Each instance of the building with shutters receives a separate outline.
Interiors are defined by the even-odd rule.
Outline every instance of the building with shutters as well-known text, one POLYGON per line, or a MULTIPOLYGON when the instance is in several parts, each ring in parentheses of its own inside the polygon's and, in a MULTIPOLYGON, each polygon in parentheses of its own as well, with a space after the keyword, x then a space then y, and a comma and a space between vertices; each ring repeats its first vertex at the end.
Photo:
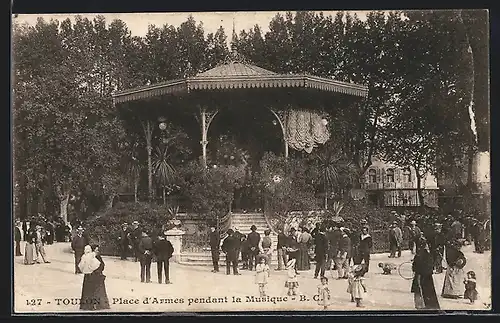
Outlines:
POLYGON ((424 200, 420 202, 417 191, 417 182, 415 168, 402 168, 385 162, 375 157, 372 164, 367 170, 361 184, 362 188, 366 190, 366 197, 371 204, 389 207, 415 207, 425 205, 431 207, 438 207, 438 187, 436 177, 431 174, 427 174, 421 181, 421 187, 423 191, 424 200))

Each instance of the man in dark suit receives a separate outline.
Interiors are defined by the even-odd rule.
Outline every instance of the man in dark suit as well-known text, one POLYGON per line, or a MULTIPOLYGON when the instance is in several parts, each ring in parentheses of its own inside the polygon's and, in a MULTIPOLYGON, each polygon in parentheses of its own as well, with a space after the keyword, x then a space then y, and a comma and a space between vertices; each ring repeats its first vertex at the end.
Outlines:
POLYGON ((234 232, 231 228, 227 232, 228 236, 224 239, 221 250, 226 254, 226 274, 230 276, 230 269, 232 265, 234 275, 240 275, 238 272, 238 267, 237 262, 236 255, 238 244, 234 236, 234 232))
POLYGON ((242 237, 243 235, 240 233, 238 228, 236 228, 235 227, 233 236, 234 236, 236 243, 236 261, 239 262, 240 255, 241 251, 242 237))
POLYGON ((142 230, 139 226, 139 222, 135 220, 132 224, 132 229, 130 233, 130 239, 132 244, 132 248, 134 253, 134 261, 137 262, 140 255, 139 248, 139 244, 142 238, 142 230))
POLYGON ((151 283, 151 265, 153 254, 153 242, 151 238, 146 231, 142 231, 142 236, 138 244, 138 258, 140 262, 141 270, 141 282, 151 283))
POLYGON ((174 249, 170 241, 167 240, 163 232, 161 232, 158 236, 157 240, 153 244, 153 251, 156 257, 157 264, 158 282, 160 285, 162 282, 162 271, 164 268, 165 274, 165 283, 170 285, 169 274, 169 261, 173 254, 174 249))
POLYGON ((320 274, 320 277, 324 277, 325 273, 325 267, 328 250, 328 240, 325 235, 325 228, 321 226, 315 236, 315 254, 316 266, 315 271, 314 278, 318 278, 318 274, 320 274))
POLYGON ((277 250, 278 260, 278 266, 277 270, 282 270, 287 263, 287 255, 286 250, 288 237, 285 235, 282 229, 279 229, 278 232, 277 250))
POLYGON ((331 229, 326 234, 327 239, 329 244, 328 251, 327 259, 326 268, 331 269, 332 267, 332 263, 335 264, 335 260, 338 252, 339 242, 342 236, 342 233, 339 228, 337 224, 333 223, 331 229))
POLYGON ((211 231, 209 235, 212 261, 213 263, 213 268, 212 272, 217 273, 215 272, 219 272, 220 246, 220 238, 219 234, 216 230, 215 226, 211 226, 209 231, 211 231))
POLYGON ((120 236, 118 237, 119 241, 120 249, 120 259, 122 260, 126 260, 127 258, 128 251, 131 245, 130 233, 128 228, 128 224, 126 222, 122 224, 122 228, 120 232, 120 236))
POLYGON ((249 259, 249 270, 253 270, 254 266, 258 265, 257 264, 257 256, 259 253, 259 243, 261 238, 259 233, 255 231, 257 231, 257 227, 254 225, 251 226, 251 232, 248 234, 247 238, 249 245, 250 250, 249 259))
POLYGON ((20 244, 22 237, 21 227, 21 223, 20 221, 16 221, 15 228, 14 227, 15 233, 14 231, 15 250, 15 256, 22 256, 20 244))
POLYGON ((83 235, 84 231, 83 227, 78 227, 76 233, 75 238, 74 236, 71 243, 71 247, 74 252, 75 264, 75 274, 79 274, 82 273, 78 266, 80 262, 81 258, 84 253, 84 249, 87 244, 88 246, 88 239, 83 235))

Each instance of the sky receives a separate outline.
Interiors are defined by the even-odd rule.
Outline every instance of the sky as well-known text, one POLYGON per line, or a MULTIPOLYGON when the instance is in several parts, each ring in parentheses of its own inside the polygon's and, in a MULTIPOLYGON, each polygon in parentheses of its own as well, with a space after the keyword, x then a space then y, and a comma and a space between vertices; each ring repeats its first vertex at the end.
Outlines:
MULTIPOLYGON (((250 30, 256 23, 260 26, 264 33, 269 30, 269 23, 274 16, 278 13, 285 15, 286 12, 270 11, 259 11, 257 12, 200 12, 188 13, 184 12, 168 13, 128 13, 84 14, 77 14, 81 16, 92 19, 98 15, 102 15, 106 18, 106 22, 109 23, 115 19, 119 19, 125 22, 133 36, 144 36, 146 33, 150 24, 160 27, 167 23, 177 27, 182 23, 186 21, 190 13, 198 24, 202 21, 206 36, 209 33, 215 33, 217 29, 222 25, 230 41, 234 20, 235 29, 238 34, 242 30, 250 30)), ((55 19, 59 21, 63 21, 67 18, 73 19, 78 15, 65 14, 45 14, 41 15, 35 14, 20 14, 15 20, 21 23, 35 24, 38 17, 42 17, 46 20, 55 19)), ((363 20, 366 19, 367 11, 355 11, 359 18, 363 20)), ((322 11, 326 16, 330 15, 334 16, 337 11, 322 11)))

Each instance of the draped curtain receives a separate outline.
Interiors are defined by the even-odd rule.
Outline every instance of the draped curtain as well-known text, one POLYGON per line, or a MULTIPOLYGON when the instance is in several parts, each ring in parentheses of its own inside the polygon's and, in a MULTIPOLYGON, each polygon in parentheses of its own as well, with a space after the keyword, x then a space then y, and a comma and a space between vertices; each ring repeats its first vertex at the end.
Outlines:
POLYGON ((293 110, 288 113, 286 125, 287 125, 286 134, 288 146, 299 151, 303 150, 310 154, 314 148, 321 144, 323 144, 331 137, 327 126, 322 123, 322 116, 318 113, 313 111, 297 110, 293 110))

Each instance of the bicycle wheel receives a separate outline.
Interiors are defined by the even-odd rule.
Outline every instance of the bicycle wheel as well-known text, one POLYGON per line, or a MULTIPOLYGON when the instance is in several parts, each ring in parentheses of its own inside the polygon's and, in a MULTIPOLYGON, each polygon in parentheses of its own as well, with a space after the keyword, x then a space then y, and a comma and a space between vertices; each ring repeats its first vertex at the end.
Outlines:
POLYGON ((408 280, 412 280, 414 276, 414 273, 412 269, 412 263, 411 261, 407 261, 402 263, 398 266, 398 273, 403 279, 408 280))

